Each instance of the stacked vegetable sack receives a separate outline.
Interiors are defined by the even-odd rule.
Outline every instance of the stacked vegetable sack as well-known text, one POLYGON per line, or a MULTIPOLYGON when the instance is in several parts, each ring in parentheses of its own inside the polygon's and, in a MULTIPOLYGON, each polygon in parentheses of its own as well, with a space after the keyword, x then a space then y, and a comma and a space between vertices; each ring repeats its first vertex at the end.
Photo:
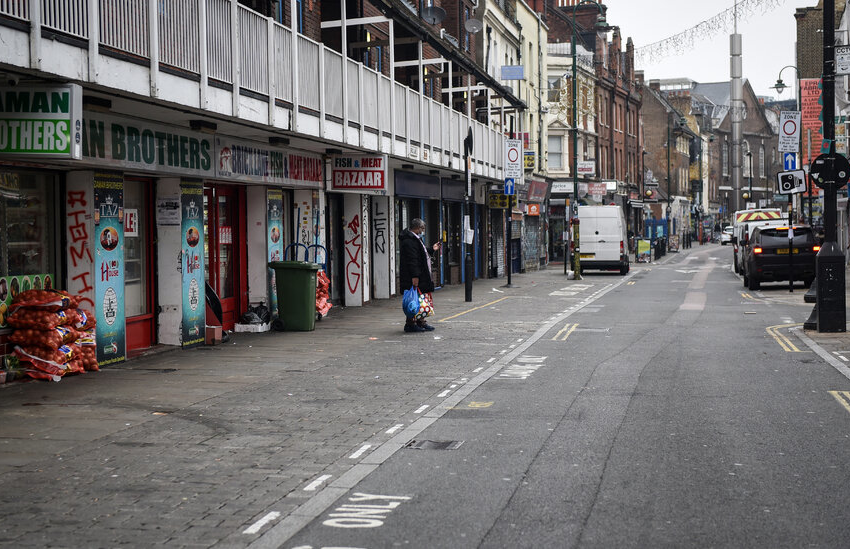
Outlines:
POLYGON ((6 323, 15 329, 9 337, 10 344, 14 345, 14 354, 21 361, 25 373, 33 378, 59 381, 63 375, 98 370, 96 355, 95 319, 93 313, 79 308, 80 298, 57 290, 27 290, 17 295, 12 301, 6 323))

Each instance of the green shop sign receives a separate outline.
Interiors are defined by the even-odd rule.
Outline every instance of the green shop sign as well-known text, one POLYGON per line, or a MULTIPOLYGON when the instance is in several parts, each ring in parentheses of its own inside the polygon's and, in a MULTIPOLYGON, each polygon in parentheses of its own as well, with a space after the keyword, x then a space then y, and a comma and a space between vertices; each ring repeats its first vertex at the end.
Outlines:
POLYGON ((44 157, 74 159, 80 159, 82 154, 82 88, 74 83, 65 85, 0 87, 0 155, 14 155, 30 157, 44 157))
POLYGON ((86 111, 84 118, 82 137, 82 154, 86 161, 95 161, 98 166, 107 166, 199 176, 215 176, 215 167, 211 164, 214 150, 212 136, 176 127, 152 124, 134 119, 100 115, 86 111))

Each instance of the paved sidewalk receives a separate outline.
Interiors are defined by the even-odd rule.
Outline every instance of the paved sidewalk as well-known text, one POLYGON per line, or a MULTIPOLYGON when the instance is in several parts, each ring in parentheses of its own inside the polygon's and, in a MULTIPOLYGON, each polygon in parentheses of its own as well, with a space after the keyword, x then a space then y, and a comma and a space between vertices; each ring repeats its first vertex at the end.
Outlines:
POLYGON ((171 351, 56 382, 8 383, 0 389, 0 502, 5 512, 0 527, 0 545, 19 547, 93 547, 140 546, 199 547, 244 547, 254 538, 241 532, 273 508, 285 516, 312 495, 302 489, 322 474, 338 478, 357 462, 348 457, 368 443, 376 447, 392 436, 385 432, 396 424, 408 425, 417 419, 416 410, 453 384, 464 383, 472 370, 508 342, 527 337, 563 303, 551 304, 550 291, 582 282, 566 280, 559 269, 513 275, 514 288, 503 288, 505 278, 476 281, 472 303, 464 303, 464 286, 447 287, 434 293, 438 321, 478 308, 447 323, 435 322, 435 332, 404 334, 400 298, 377 301, 360 308, 337 308, 311 332, 235 334, 229 344, 186 351, 171 351))

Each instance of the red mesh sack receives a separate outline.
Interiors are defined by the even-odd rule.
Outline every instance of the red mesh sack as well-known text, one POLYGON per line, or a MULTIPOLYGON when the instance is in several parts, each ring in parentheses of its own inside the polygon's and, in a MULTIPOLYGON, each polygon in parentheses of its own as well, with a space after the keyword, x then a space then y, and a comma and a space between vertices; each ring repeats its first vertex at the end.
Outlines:
POLYGON ((36 308, 48 311, 55 312, 72 308, 76 308, 79 304, 79 299, 59 290, 41 290, 34 289, 24 291, 15 296, 9 309, 13 313, 20 308, 36 308))
POLYGON ((27 347, 40 347, 52 349, 57 349, 61 346, 68 343, 74 343, 79 337, 79 332, 68 326, 59 326, 50 330, 38 330, 30 328, 24 328, 16 329, 9 337, 9 341, 27 347))
POLYGON ((48 310, 32 308, 20 308, 10 315, 6 319, 8 325, 16 329, 23 328, 28 328, 40 330, 51 330, 58 326, 71 325, 78 321, 78 316, 75 310, 68 310, 53 312, 48 310))
POLYGON ((92 329, 96 327, 96 319, 93 313, 84 309, 76 309, 77 320, 75 321, 74 326, 77 330, 83 331, 92 329))

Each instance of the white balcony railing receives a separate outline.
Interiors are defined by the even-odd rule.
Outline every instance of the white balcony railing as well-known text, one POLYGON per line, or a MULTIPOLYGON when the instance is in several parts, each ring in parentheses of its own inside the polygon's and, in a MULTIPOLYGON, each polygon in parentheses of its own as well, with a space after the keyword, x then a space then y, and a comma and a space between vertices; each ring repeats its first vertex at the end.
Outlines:
MULTIPOLYGON (((480 123, 314 41, 231 0, 0 0, 0 17, 31 23, 30 28, 45 29, 74 38, 60 47, 84 49, 80 42, 90 40, 94 34, 100 48, 88 48, 88 56, 102 56, 102 50, 118 53, 117 60, 149 62, 152 84, 155 80, 154 72, 166 67, 175 76, 231 89, 237 97, 242 90, 270 103, 269 112, 277 108, 291 109, 295 115, 321 119, 319 123, 304 130, 299 126, 284 129, 309 132, 334 124, 339 128, 342 121, 361 128, 359 137, 345 127, 320 137, 365 148, 363 133, 368 130, 372 135, 373 148, 395 154, 461 170, 462 142, 471 126, 475 141, 475 173, 495 178, 501 178, 504 136, 480 123), (291 55, 297 46, 297 56, 291 55)), ((85 70, 83 64, 69 63, 43 70, 58 75, 99 84, 97 71, 85 70)), ((4 58, 4 62, 32 68, 33 60, 4 58)), ((280 126, 271 115, 268 124, 280 126)), ((110 84, 120 88, 123 82, 110 84)))

